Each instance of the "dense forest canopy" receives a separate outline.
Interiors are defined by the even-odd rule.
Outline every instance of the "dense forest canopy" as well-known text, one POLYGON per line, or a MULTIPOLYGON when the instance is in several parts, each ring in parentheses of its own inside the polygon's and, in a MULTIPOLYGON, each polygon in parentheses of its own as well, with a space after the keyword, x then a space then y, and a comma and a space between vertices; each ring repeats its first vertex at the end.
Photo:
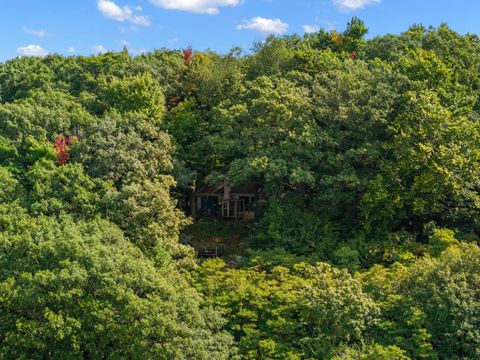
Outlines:
POLYGON ((366 359, 480 359, 480 37, 459 34, 443 24, 437 28, 416 25, 399 35, 385 35, 366 40, 367 28, 361 20, 354 18, 343 32, 324 31, 298 36, 269 37, 244 55, 237 47, 226 54, 204 51, 164 49, 134 57, 127 50, 90 57, 50 55, 43 58, 23 57, 0 64, 0 359, 366 359), (186 212, 188 199, 199 183, 240 185, 255 183, 263 196, 254 204, 255 220, 246 225, 250 251, 236 261, 198 260, 183 230, 193 221, 186 212))

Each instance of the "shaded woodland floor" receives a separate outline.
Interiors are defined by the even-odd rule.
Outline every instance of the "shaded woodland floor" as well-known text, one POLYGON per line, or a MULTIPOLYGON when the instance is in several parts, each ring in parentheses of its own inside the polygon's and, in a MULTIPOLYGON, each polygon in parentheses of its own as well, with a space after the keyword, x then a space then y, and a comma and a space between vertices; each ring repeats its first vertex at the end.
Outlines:
POLYGON ((243 221, 215 220, 198 220, 184 230, 184 235, 189 244, 195 248, 202 247, 209 247, 222 246, 225 252, 220 256, 228 262, 233 262, 239 256, 244 256, 249 249, 247 240, 248 234, 248 223, 243 221))

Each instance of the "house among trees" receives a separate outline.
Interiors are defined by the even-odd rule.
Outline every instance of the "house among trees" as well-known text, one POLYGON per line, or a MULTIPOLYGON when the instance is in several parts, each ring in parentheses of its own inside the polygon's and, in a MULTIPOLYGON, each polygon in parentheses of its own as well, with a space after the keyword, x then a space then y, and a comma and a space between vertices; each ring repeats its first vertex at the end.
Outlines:
POLYGON ((243 219, 253 219, 254 214, 251 210, 251 204, 259 197, 260 189, 258 185, 252 184, 244 186, 232 187, 227 183, 214 186, 207 186, 201 187, 193 193, 192 210, 193 217, 202 218, 216 218, 240 220, 243 219))

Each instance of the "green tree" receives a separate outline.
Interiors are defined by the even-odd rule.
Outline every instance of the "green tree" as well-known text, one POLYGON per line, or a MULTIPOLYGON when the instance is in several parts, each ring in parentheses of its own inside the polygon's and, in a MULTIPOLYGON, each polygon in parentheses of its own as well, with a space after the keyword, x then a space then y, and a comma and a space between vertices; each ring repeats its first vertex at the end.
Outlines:
POLYGON ((441 224, 454 224, 459 221, 473 224, 478 207, 477 164, 479 160, 478 150, 479 136, 478 124, 461 117, 454 117, 450 111, 439 104, 438 97, 430 92, 421 92, 420 94, 408 93, 407 109, 389 126, 395 140, 384 147, 392 156, 387 158, 362 200, 364 213, 368 226, 373 226, 379 231, 404 226, 418 235, 424 236, 424 225, 431 221, 437 221, 441 224))
POLYGON ((0 166, 0 203, 8 203, 12 202, 16 200, 21 196, 22 188, 17 179, 15 179, 13 175, 6 167, 0 166))
POLYGON ((51 160, 43 159, 34 163, 25 174, 25 188, 27 192, 27 196, 25 200, 26 205, 30 210, 32 214, 39 215, 49 215, 72 214, 77 217, 90 218, 95 217, 100 211, 102 193, 106 192, 108 188, 107 184, 92 178, 85 174, 81 164, 67 164, 63 166, 59 166, 51 160))
POLYGON ((128 115, 110 114, 106 118, 98 119, 92 127, 92 131, 71 150, 73 159, 83 163, 88 174, 94 177, 113 182, 116 187, 120 188, 124 185, 148 179, 153 181, 171 172, 173 167, 172 162, 172 154, 173 150, 170 138, 166 133, 160 131, 157 126, 144 116, 139 114, 132 114, 128 115))
POLYGON ((388 269, 378 265, 360 276, 365 292, 373 297, 381 309, 381 317, 375 337, 377 342, 384 345, 394 345, 402 348, 413 358, 458 358, 473 359, 477 358, 480 350, 478 330, 480 318, 479 296, 480 248, 475 244, 460 243, 449 247, 437 257, 425 256, 409 266, 395 264, 388 269))
POLYGON ((0 226, 0 333, 0 359, 20 358, 41 359, 128 358, 161 359, 225 359, 229 352, 230 338, 226 333, 218 331, 219 319, 213 312, 206 313, 201 307, 201 300, 197 293, 187 285, 180 275, 171 269, 158 269, 135 247, 124 239, 121 231, 113 225, 104 221, 74 223, 68 216, 57 221, 52 218, 42 217, 32 218, 25 215, 17 208, 6 208, 2 206, 0 226))
POLYGON ((152 123, 159 124, 162 120, 165 109, 165 100, 163 92, 160 86, 150 74, 146 74, 122 78, 112 77, 101 83, 98 96, 98 100, 106 111, 113 109, 123 114, 134 113, 140 113, 149 118, 152 123))
POLYGON ((174 180, 169 175, 155 181, 146 180, 125 186, 119 191, 115 190, 107 195, 105 201, 106 210, 104 215, 119 226, 124 232, 126 237, 135 244, 147 254, 154 257, 161 263, 169 260, 172 255, 179 263, 182 258, 186 265, 192 265, 193 250, 189 247, 179 244, 179 238, 180 230, 189 223, 184 214, 176 207, 176 202, 170 197, 170 190, 174 185, 174 180))
POLYGON ((335 269, 328 265, 320 263, 315 266, 296 264, 291 271, 281 266, 275 267, 268 272, 258 268, 227 269, 225 263, 218 260, 204 262, 195 275, 198 288, 205 294, 209 302, 223 313, 227 320, 226 329, 233 334, 238 343, 240 359, 283 359, 330 358, 345 345, 360 344, 369 323, 375 318, 377 310, 371 299, 363 293, 360 283, 351 277, 348 272, 335 269))

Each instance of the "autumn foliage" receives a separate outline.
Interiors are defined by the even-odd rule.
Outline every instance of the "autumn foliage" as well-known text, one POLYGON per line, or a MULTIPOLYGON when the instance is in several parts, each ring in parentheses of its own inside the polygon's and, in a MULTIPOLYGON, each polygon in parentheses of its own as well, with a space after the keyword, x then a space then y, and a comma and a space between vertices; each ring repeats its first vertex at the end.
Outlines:
POLYGON ((55 147, 57 155, 57 162, 61 165, 66 164, 69 160, 70 158, 69 147, 73 144, 74 138, 71 134, 67 136, 60 136, 55 139, 54 147, 55 147))
POLYGON ((191 46, 189 46, 189 47, 183 50, 183 59, 185 63, 189 64, 193 62, 193 50, 191 46))
POLYGON ((340 46, 342 44, 343 40, 343 36, 337 32, 335 31, 333 31, 331 32, 332 40, 336 45, 340 46))

